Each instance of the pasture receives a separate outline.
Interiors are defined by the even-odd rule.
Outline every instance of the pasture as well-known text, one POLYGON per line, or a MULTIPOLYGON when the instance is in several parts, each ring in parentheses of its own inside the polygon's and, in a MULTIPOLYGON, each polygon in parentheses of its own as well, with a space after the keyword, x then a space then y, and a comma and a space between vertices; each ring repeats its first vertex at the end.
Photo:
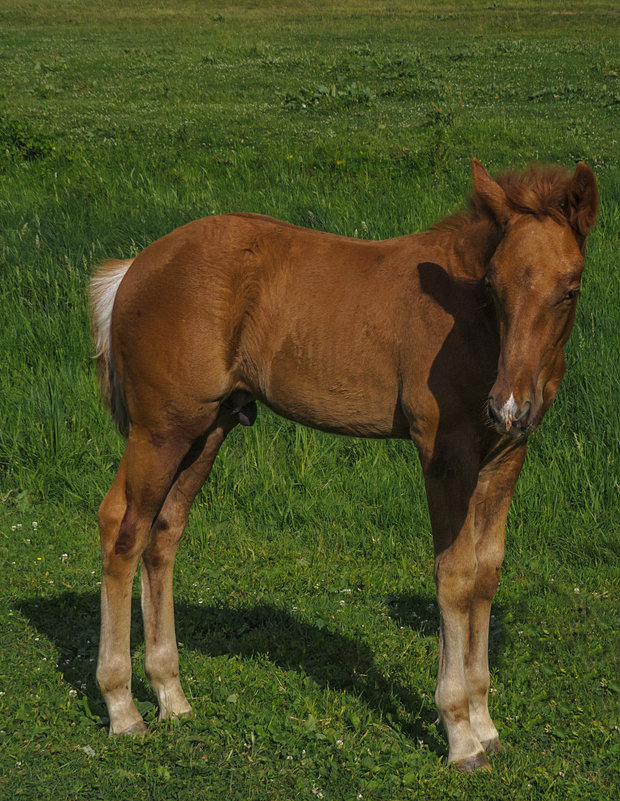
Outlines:
POLYGON ((0 794, 17 798, 108 799, 465 799, 613 799, 619 794, 618 467, 619 383, 618 243, 620 232, 620 25, 615 2, 556 2, 368 2, 160 2, 0 0, 0 794), (131 256, 178 225, 208 214, 250 210, 335 233, 378 239, 422 230, 465 203, 474 155, 492 172, 534 161, 573 165, 582 158, 596 171, 601 199, 598 225, 589 238, 586 270, 562 388, 540 431, 533 436, 508 521, 506 558, 491 625, 492 714, 507 748, 493 757, 493 772, 465 776, 446 766, 447 747, 434 710, 438 617, 432 572, 432 543, 420 468, 410 443, 343 439, 296 427, 260 408, 256 425, 231 433, 194 508, 175 564, 176 617, 183 685, 196 714, 189 720, 157 723, 154 699, 142 672, 143 644, 138 603, 134 604, 134 694, 150 728, 144 740, 110 739, 94 672, 98 641, 100 568, 96 510, 113 477, 124 446, 99 398, 88 328, 86 286, 95 266, 105 258, 131 256))

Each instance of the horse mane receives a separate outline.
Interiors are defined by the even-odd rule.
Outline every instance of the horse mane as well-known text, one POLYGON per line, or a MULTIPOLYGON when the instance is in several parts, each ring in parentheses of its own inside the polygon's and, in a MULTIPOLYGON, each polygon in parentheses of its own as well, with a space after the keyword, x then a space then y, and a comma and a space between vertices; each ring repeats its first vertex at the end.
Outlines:
MULTIPOLYGON (((531 164, 525 171, 505 171, 493 179, 503 188, 512 209, 518 214, 529 214, 539 217, 549 216, 559 222, 566 221, 567 192, 571 174, 566 168, 553 166, 543 166, 531 164)), ((431 230, 440 231, 453 231, 481 220, 488 220, 495 224, 492 213, 474 190, 468 200, 468 209, 459 211, 448 216, 431 226, 431 230)))

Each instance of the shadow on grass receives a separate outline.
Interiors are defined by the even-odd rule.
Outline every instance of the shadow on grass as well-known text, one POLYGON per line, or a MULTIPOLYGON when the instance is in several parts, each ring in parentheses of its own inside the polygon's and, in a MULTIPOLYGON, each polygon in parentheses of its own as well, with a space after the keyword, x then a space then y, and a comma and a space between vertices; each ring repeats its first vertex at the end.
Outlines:
MULTIPOLYGON (((308 623, 280 608, 266 604, 245 608, 213 607, 177 602, 176 607, 177 636, 183 647, 211 656, 235 655, 249 661, 261 655, 286 670, 301 670, 322 687, 353 693, 405 735, 423 741, 434 752, 444 754, 447 746, 429 728, 436 718, 436 711, 430 700, 382 675, 375 663, 371 649, 362 642, 333 631, 326 625, 308 623)), ((85 697, 94 716, 105 716, 106 712, 96 682, 95 674, 98 643, 99 595, 94 593, 76 593, 68 592, 54 599, 31 599, 23 601, 17 606, 39 631, 50 639, 59 650, 59 668, 65 680, 85 697)), ((138 702, 152 699, 151 689, 134 674, 132 688, 138 702)), ((132 642, 141 641, 143 633, 138 606, 134 601, 132 619, 132 642)), ((427 608, 430 598, 409 599, 416 608, 427 608)))
MULTIPOLYGON (((439 636, 439 610, 437 602, 429 597, 423 597, 416 595, 403 594, 403 595, 388 598, 387 603, 392 620, 402 626, 409 627, 421 636, 439 636)), ((501 604, 493 603, 491 611, 491 618, 489 630, 489 667, 494 670, 501 667, 501 655, 503 651, 503 647, 509 640, 503 621, 504 617, 504 609, 501 604)), ((524 611, 525 619, 528 614, 524 611)))

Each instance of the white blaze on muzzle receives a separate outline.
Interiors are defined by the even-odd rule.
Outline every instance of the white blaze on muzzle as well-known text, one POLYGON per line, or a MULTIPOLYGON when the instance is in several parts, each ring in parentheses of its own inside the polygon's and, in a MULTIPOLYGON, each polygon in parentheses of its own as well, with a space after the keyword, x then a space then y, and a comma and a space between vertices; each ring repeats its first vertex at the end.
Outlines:
POLYGON ((499 413, 501 418, 504 423, 507 432, 509 431, 513 423, 517 418, 518 408, 512 392, 508 400, 502 407, 499 413))

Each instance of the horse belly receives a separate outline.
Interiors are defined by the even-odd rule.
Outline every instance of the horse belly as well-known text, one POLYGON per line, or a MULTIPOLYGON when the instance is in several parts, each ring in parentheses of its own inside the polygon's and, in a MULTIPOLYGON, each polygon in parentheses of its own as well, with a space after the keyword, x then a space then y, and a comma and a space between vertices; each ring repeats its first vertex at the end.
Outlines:
POLYGON ((315 343, 306 343, 303 349, 287 337, 268 363, 263 362, 263 374, 255 396, 277 413, 296 422, 318 429, 340 434, 376 438, 408 436, 408 429, 400 407, 397 372, 389 360, 376 353, 362 355, 349 352, 344 358, 339 358, 338 348, 323 349, 315 343))

